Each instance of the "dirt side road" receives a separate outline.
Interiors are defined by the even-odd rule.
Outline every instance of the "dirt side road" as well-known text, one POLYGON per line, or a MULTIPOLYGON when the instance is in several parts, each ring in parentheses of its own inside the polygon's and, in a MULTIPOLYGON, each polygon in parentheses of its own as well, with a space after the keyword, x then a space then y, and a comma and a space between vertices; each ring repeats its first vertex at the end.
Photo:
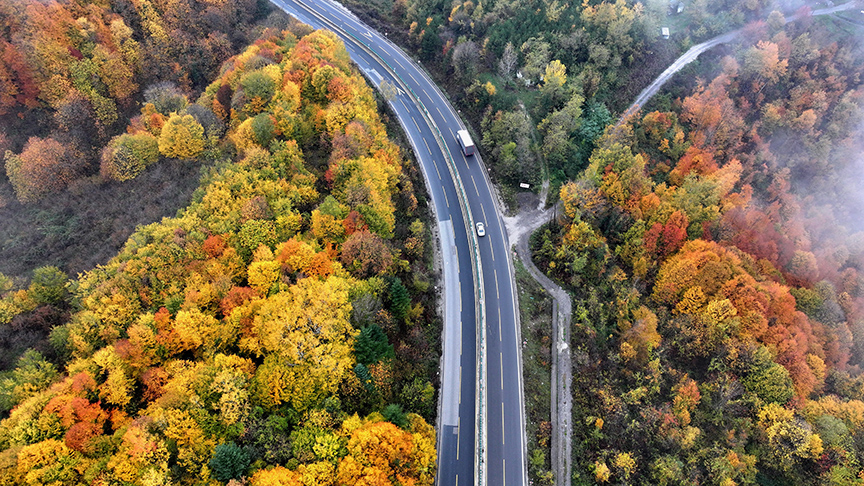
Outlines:
POLYGON ((503 218, 511 241, 515 243, 516 252, 526 269, 554 299, 552 325, 555 338, 552 362, 551 381, 554 385, 551 394, 551 421, 552 425, 551 463, 555 478, 555 484, 561 486, 571 486, 571 476, 572 397, 571 392, 572 371, 570 349, 570 325, 572 310, 571 298, 567 292, 553 282, 534 265, 529 246, 530 235, 553 217, 553 210, 542 210, 548 188, 544 187, 539 197, 533 194, 520 197, 520 212, 515 216, 503 218))

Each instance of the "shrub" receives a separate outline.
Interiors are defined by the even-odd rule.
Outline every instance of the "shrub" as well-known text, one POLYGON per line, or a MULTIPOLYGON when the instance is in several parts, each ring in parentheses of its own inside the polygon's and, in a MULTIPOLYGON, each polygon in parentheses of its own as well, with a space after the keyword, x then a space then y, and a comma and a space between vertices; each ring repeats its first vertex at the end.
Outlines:
POLYGON ((159 149, 162 154, 168 157, 187 159, 194 158, 204 150, 204 128, 190 115, 172 115, 166 122, 162 129, 158 144, 159 149))
POLYGON ((38 304, 42 305, 44 304, 57 305, 63 302, 67 294, 65 285, 68 279, 67 275, 58 268, 53 266, 45 266, 35 270, 28 292, 28 296, 38 304))
POLYGON ((112 139, 102 152, 100 172, 103 178, 119 181, 124 181, 132 179, 139 175, 145 168, 159 159, 159 146, 157 138, 146 132, 135 134, 123 134, 112 139))
POLYGON ((152 103, 157 111, 163 115, 167 116, 173 113, 178 113, 186 107, 188 103, 187 99, 173 83, 167 82, 162 82, 154 85, 148 88, 144 91, 144 98, 147 103, 152 103))

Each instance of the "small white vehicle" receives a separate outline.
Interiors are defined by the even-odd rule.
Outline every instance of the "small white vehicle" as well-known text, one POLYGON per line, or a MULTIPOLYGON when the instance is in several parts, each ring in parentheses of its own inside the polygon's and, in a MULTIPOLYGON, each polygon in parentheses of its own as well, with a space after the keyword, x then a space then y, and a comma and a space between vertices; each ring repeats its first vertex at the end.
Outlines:
POLYGON ((485 226, 483 222, 479 222, 476 224, 477 234, 480 238, 481 237, 485 236, 485 226))

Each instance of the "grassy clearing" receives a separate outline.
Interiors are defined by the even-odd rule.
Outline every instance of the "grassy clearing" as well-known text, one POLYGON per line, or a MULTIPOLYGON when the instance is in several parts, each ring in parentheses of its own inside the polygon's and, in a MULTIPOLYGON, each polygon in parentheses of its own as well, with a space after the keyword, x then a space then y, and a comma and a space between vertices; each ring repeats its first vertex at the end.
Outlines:
POLYGON ((187 205, 200 180, 200 163, 174 160, 163 160, 149 168, 136 179, 120 183, 101 183, 94 178, 76 181, 75 187, 49 196, 36 203, 24 205, 18 203, 10 184, 4 180, 0 184, 0 200, 5 200, 5 207, 0 206, 0 271, 6 275, 27 278, 35 268, 46 265, 56 265, 71 276, 105 263, 115 255, 138 225, 148 224, 167 216, 174 216, 178 209, 187 205))
POLYGON ((529 465, 529 478, 532 484, 551 485, 553 479, 550 462, 551 432, 550 412, 551 390, 550 386, 552 330, 552 298, 525 269, 521 261, 516 258, 515 263, 523 343, 523 369, 529 465))

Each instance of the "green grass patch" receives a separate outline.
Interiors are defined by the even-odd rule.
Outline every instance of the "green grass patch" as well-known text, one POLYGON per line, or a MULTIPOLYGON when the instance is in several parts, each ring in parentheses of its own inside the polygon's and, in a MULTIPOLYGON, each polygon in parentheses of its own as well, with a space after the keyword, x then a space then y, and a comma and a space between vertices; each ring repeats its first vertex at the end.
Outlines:
POLYGON ((528 449, 529 478, 532 484, 551 485, 553 476, 550 461, 552 425, 550 421, 551 388, 552 308, 552 298, 527 271, 520 260, 516 259, 515 264, 523 344, 523 371, 528 449))

